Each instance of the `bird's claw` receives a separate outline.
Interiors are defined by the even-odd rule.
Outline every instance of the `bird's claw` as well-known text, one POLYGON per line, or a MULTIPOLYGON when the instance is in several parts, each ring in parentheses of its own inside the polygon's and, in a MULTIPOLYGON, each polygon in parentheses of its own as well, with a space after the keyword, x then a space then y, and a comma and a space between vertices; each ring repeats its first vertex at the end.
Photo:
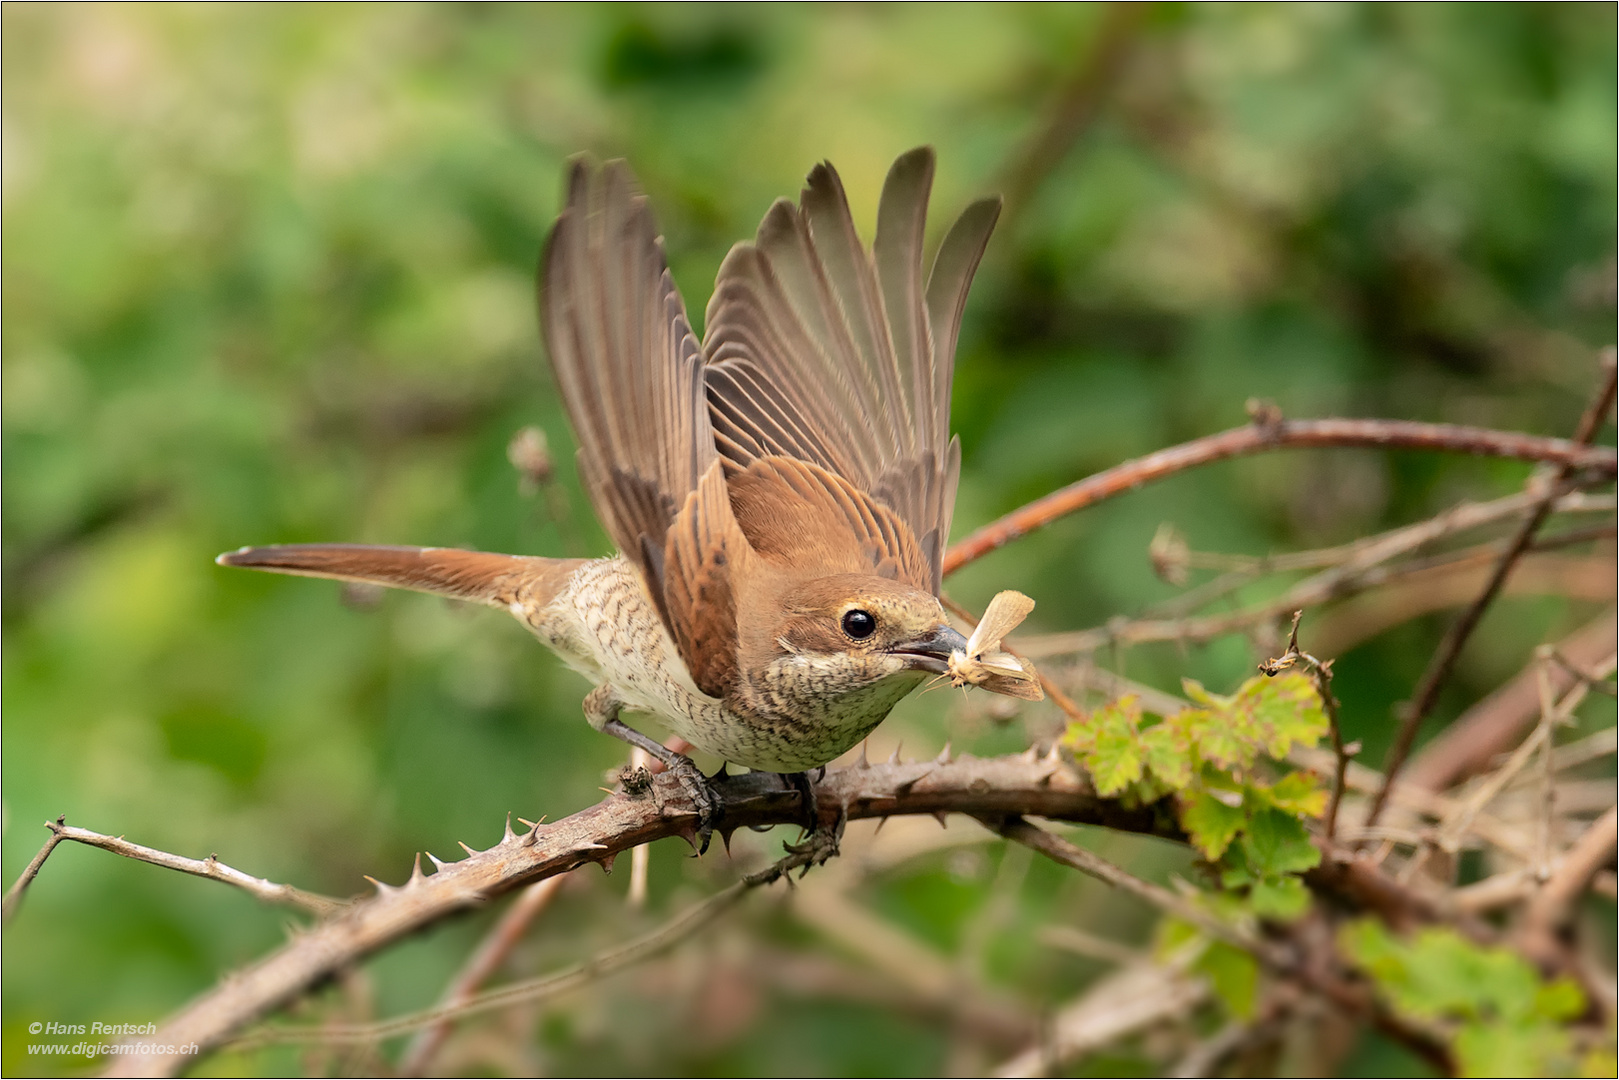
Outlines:
POLYGON ((723 816, 724 800, 714 785, 690 758, 683 755, 671 755, 675 759, 666 766, 667 771, 675 778, 696 809, 695 841, 698 855, 705 854, 708 849, 713 831, 723 816))
MULTIPOLYGON (((798 843, 785 844, 784 848, 792 857, 791 862, 806 873, 811 866, 818 866, 839 854, 839 844, 846 820, 845 815, 840 812, 830 827, 822 824, 813 782, 808 772, 784 774, 784 781, 800 795, 802 817, 799 822, 805 833, 798 843)), ((825 776, 824 766, 819 772, 818 779, 825 776)))
POLYGON ((840 842, 846 821, 845 815, 840 812, 831 826, 816 825, 801 842, 784 844, 784 850, 789 854, 791 866, 802 866, 800 878, 812 867, 821 865, 840 853, 840 842))

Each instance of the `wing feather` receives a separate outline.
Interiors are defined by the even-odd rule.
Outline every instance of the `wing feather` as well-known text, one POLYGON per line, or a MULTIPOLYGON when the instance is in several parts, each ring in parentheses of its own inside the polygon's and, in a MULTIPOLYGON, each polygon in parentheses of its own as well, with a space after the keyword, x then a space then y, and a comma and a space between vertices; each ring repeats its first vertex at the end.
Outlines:
MULTIPOLYGON (((934 154, 924 146, 897 159, 884 186, 875 241, 870 252, 859 243, 836 170, 824 162, 812 171, 797 207, 782 199, 770 207, 752 244, 738 244, 724 262, 708 311, 704 377, 716 443, 728 475, 735 477, 768 456, 798 459, 833 474, 896 516, 905 529, 894 533, 892 543, 916 545, 930 569, 921 585, 937 592, 959 469, 959 445, 949 437, 950 390, 957 336, 966 293, 998 214, 999 200, 974 202, 948 232, 924 286, 922 256, 927 205, 934 172, 934 154)), ((911 562, 909 552, 889 551, 896 564, 911 562)))
POLYGON ((719 697, 735 674, 735 616, 729 577, 747 544, 723 498, 714 498, 714 478, 723 475, 702 378, 703 356, 670 273, 649 207, 623 162, 611 162, 599 169, 577 159, 569 170, 566 201, 541 261, 540 302, 543 328, 557 382, 578 439, 580 470, 602 522, 621 551, 638 566, 649 592, 695 680, 704 691, 719 697), (701 600, 707 607, 700 613, 689 607, 701 600))

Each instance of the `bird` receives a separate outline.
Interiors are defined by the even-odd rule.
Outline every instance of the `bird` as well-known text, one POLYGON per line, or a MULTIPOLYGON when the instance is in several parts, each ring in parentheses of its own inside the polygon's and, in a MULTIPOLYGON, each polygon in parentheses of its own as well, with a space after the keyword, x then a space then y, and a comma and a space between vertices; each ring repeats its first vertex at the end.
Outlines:
POLYGON ((899 156, 886 176, 872 246, 859 240, 839 173, 826 161, 811 169, 798 201, 775 200, 752 239, 734 245, 721 265, 698 340, 672 276, 650 205, 625 162, 572 158, 566 170, 564 203, 540 258, 538 304, 543 340, 577 440, 577 461, 589 498, 619 553, 602 559, 552 558, 438 548, 342 544, 290 544, 243 548, 217 557, 221 565, 419 590, 505 609, 594 686, 582 703, 589 724, 663 761, 695 804, 703 846, 724 805, 695 763, 621 719, 643 713, 697 749, 730 763, 784 775, 814 807, 806 774, 855 746, 929 675, 944 675, 967 644, 940 605, 942 566, 960 470, 960 442, 948 432, 954 357, 968 291, 1000 212, 998 196, 974 200, 947 231, 924 277, 924 233, 936 155, 925 145, 899 156))

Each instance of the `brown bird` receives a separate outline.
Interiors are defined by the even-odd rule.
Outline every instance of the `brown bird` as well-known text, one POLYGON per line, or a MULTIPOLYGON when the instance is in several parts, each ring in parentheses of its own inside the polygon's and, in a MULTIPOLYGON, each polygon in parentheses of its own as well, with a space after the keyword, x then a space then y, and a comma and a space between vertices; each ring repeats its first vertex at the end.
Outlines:
MULTIPOLYGON (((733 246, 719 272, 701 344, 691 329, 648 205, 623 162, 571 164, 563 209, 542 258, 538 297, 545 342, 579 443, 578 462, 596 510, 622 554, 594 560, 527 557, 434 548, 325 544, 246 548, 218 557, 226 565, 410 588, 503 607, 594 684, 583 705, 590 724, 652 754, 677 774, 697 805, 704 840, 720 809, 714 792, 689 760, 623 723, 620 712, 650 713, 694 747, 748 768, 794 775, 825 764, 859 742, 928 674, 940 674, 967 642, 947 621, 937 595, 959 470, 959 443, 948 432, 954 351, 967 291, 1000 210, 998 197, 972 203, 948 232, 924 278, 923 233, 935 156, 926 146, 899 157, 886 177, 872 249, 858 241, 839 176, 829 163, 813 168, 797 207, 783 198, 770 207, 753 242, 733 246)), ((807 780, 792 778, 810 806, 807 780)))

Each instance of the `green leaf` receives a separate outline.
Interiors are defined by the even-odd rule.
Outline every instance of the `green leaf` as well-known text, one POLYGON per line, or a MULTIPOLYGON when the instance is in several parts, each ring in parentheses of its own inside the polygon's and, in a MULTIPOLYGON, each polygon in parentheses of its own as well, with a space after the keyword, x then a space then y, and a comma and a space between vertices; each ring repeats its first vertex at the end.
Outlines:
POLYGON ((1271 786, 1252 785, 1251 790, 1264 801, 1281 810, 1310 817, 1320 817, 1325 810, 1328 792, 1320 786, 1316 776, 1309 772, 1293 771, 1271 786))
POLYGON ((1250 869, 1262 877, 1273 877, 1315 868, 1320 862, 1320 852, 1311 841, 1308 832, 1298 819, 1274 808, 1267 807, 1254 814, 1243 837, 1242 848, 1250 869))
POLYGON ((1552 1024, 1542 1022, 1526 1024, 1502 1023, 1479 1023, 1464 1025, 1457 1034, 1454 1045, 1460 1075, 1464 1077, 1533 1077, 1566 1075, 1565 1066, 1569 1063, 1569 1041, 1566 1033, 1552 1024))
POLYGON ((1211 988, 1232 1017, 1239 1020, 1249 1020, 1254 1014, 1258 976, 1258 966, 1250 954, 1225 942, 1212 942, 1192 969, 1208 978, 1211 988))
POLYGON ((1166 722, 1154 726, 1141 733, 1140 742, 1146 766, 1156 778, 1173 791, 1184 790, 1192 781, 1192 772, 1189 742, 1176 726, 1166 722))
POLYGON ((1254 735, 1270 756, 1278 760, 1284 758, 1294 743, 1312 747, 1331 730, 1312 679, 1300 672, 1290 672, 1276 677, 1255 676, 1246 681, 1235 696, 1235 707, 1248 714, 1254 735))
POLYGON ((1215 861, 1224 853, 1247 820, 1241 806, 1230 806, 1204 791, 1181 808, 1180 821, 1194 847, 1208 860, 1215 861))
POLYGON ((1237 767, 1247 768, 1252 766, 1255 756, 1253 745, 1233 722, 1230 713, 1203 712, 1206 721, 1196 727, 1196 745, 1199 756, 1204 760, 1227 770, 1237 767))
POLYGON ((1534 1014, 1552 1020, 1572 1020, 1584 1014, 1587 1005, 1584 993, 1576 982, 1566 976, 1542 986, 1536 993, 1532 1010, 1534 1014))
POLYGON ((1142 776, 1142 762, 1139 748, 1134 740, 1111 733, 1098 735, 1094 748, 1085 758, 1085 766, 1091 775, 1098 794, 1108 796, 1116 795, 1142 776))
POLYGON ((1082 760, 1100 795, 1109 796, 1117 794, 1142 777, 1142 753, 1138 731, 1141 714, 1138 698, 1134 695, 1126 695, 1096 710, 1090 717, 1091 743, 1082 760))

